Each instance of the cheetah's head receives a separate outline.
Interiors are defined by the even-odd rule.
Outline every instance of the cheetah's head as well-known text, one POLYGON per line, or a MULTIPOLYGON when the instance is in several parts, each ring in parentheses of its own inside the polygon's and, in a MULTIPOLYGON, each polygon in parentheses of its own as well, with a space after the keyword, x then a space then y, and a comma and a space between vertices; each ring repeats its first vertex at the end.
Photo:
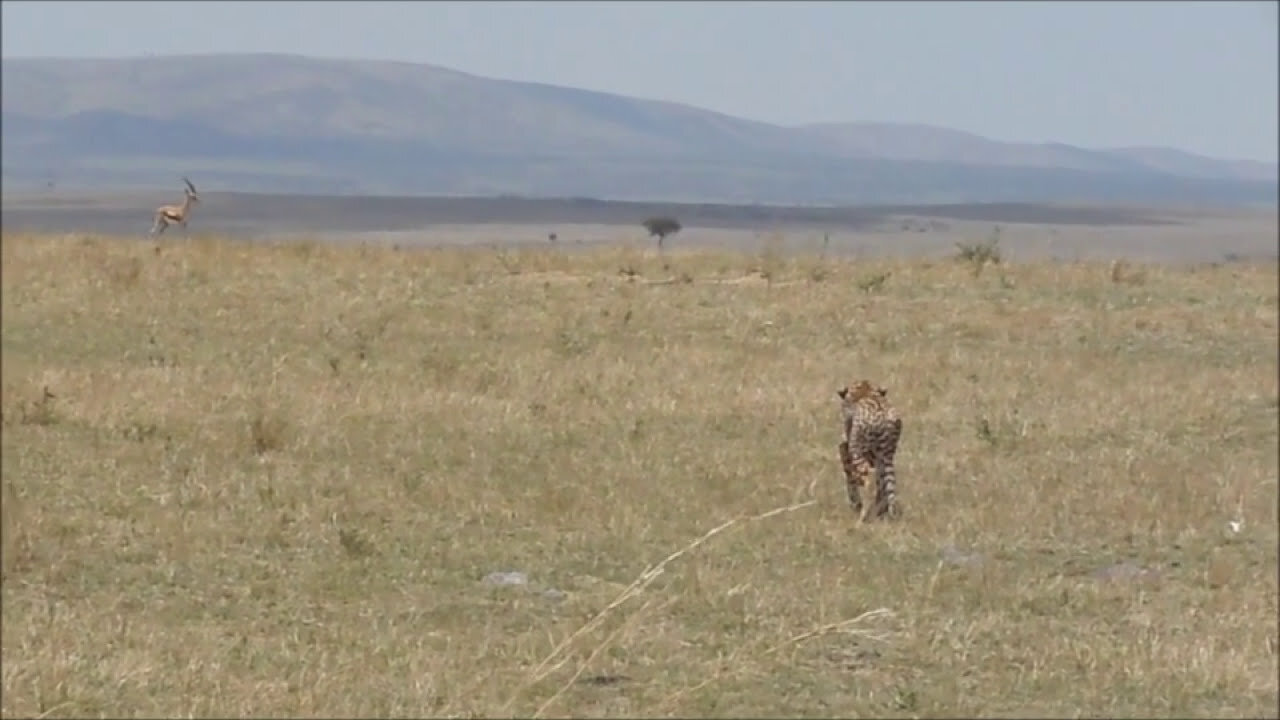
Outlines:
POLYGON ((843 400, 850 402, 855 402, 860 399, 877 395, 881 397, 887 396, 887 389, 883 387, 874 386, 865 379, 857 382, 850 386, 846 386, 837 391, 837 395, 843 400))

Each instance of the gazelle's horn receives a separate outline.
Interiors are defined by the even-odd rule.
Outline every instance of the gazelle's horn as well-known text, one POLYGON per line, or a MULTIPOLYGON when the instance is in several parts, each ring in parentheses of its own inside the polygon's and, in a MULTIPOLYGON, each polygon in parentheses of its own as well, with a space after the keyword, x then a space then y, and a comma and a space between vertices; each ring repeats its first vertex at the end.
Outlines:
POLYGON ((191 182, 191 181, 184 176, 183 180, 189 188, 193 194, 198 192, 195 187, 191 182))

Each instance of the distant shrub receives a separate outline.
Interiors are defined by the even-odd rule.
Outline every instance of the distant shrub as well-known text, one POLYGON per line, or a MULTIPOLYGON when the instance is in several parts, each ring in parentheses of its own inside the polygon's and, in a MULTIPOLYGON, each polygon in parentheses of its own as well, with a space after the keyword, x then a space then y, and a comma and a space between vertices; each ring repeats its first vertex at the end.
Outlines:
POLYGON ((958 258, 971 264, 975 275, 979 274, 985 265, 989 264, 996 265, 1002 261, 1002 255, 999 247, 1000 229, 997 225, 986 241, 971 243, 957 243, 958 258))
POLYGON ((642 224, 648 232, 650 237, 657 236, 659 249, 662 249, 666 237, 678 233, 682 228, 681 224, 673 218, 667 217, 656 217, 645 220, 642 224))

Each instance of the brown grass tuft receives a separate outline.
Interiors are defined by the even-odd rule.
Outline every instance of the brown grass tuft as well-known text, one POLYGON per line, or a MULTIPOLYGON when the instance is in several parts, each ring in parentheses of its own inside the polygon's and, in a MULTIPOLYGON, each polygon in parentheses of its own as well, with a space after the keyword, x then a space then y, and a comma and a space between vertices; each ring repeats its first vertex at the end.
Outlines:
POLYGON ((287 421, 279 415, 263 410, 257 410, 250 419, 249 424, 250 441, 254 454, 260 455, 283 449, 286 441, 287 421))
POLYGON ((1192 268, 1076 263, 1010 264, 977 244, 965 262, 840 259, 783 254, 778 237, 749 254, 618 249, 380 249, 303 241, 266 247, 201 235, 156 252, 138 240, 5 234, 0 242, 3 399, 3 605, 0 714, 11 716, 938 716, 1276 716, 1277 704, 1278 271, 1275 263, 1192 268), (842 495, 835 388, 853 374, 887 387, 905 418, 898 473, 906 515, 897 523, 857 524, 842 495), (513 570, 528 582, 485 582, 513 570))

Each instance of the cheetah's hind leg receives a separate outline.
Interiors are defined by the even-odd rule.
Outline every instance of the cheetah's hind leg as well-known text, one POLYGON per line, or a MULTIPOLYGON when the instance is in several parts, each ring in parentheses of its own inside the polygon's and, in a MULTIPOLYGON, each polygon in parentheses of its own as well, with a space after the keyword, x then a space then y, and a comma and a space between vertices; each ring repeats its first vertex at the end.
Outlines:
POLYGON ((865 518, 864 507, 860 490, 859 475, 847 441, 842 441, 839 446, 842 468, 845 475, 845 482, 848 499, 853 510, 861 516, 865 518))

